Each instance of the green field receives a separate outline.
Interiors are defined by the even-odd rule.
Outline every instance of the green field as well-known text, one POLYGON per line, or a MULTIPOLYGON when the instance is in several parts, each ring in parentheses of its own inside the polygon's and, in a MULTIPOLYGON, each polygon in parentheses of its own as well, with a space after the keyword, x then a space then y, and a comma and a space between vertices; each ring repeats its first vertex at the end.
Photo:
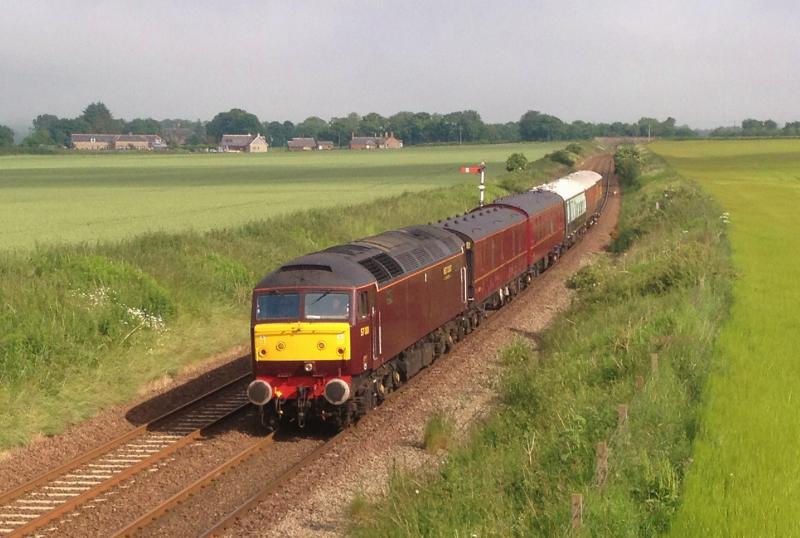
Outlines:
POLYGON ((490 180, 504 171, 503 164, 509 153, 522 152, 532 161, 562 145, 555 143, 530 143, 524 144, 407 148, 400 151, 352 152, 348 151, 292 153, 280 151, 263 154, 79 154, 40 156, 0 156, 0 248, 29 248, 33 245, 129 238, 147 231, 201 231, 230 226, 309 208, 359 203, 382 197, 463 183, 466 178, 457 172, 460 165, 486 160, 490 180))
POLYGON ((730 238, 737 275, 732 312, 716 345, 715 370, 707 387, 706 402, 693 463, 687 478, 686 495, 672 530, 672 536, 800 536, 800 422, 797 411, 800 398, 800 237, 797 216, 800 205, 800 140, 767 141, 659 142, 651 146, 683 175, 699 182, 730 214, 730 238))

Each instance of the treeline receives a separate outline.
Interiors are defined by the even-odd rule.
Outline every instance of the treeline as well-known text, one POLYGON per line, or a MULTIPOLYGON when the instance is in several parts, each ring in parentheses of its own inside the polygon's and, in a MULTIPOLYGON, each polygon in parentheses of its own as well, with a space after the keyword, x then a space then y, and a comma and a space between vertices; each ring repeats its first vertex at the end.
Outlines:
POLYGON ((724 127, 719 127, 710 132, 709 136, 714 137, 769 137, 800 136, 800 121, 786 122, 783 127, 779 127, 775 121, 770 119, 765 120, 749 119, 744 119, 740 126, 724 127))
MULTIPOLYGON (((355 112, 328 120, 313 115, 296 124, 290 121, 262 120, 252 113, 239 109, 219 113, 210 121, 199 120, 138 118, 128 121, 115 117, 102 101, 91 104, 76 118, 63 118, 50 114, 39 115, 33 120, 31 132, 21 143, 22 149, 69 147, 71 133, 119 134, 124 133, 159 135, 174 146, 181 145, 200 147, 217 144, 223 134, 263 133, 272 147, 282 147, 293 137, 308 137, 331 141, 339 147, 347 146, 352 136, 373 136, 391 132, 406 145, 456 143, 483 143, 586 139, 601 136, 691 137, 697 134, 687 126, 677 126, 674 117, 661 121, 654 118, 642 118, 634 123, 594 123, 582 121, 566 122, 555 116, 529 110, 517 121, 502 123, 485 123, 477 111, 465 110, 445 114, 402 111, 388 117, 372 112, 362 116, 355 112)), ((0 146, 13 146, 13 131, 0 126, 0 146)))
MULTIPOLYGON (((338 147, 347 147, 352 136, 373 136, 391 132, 406 145, 464 143, 485 143, 590 139, 596 137, 630 137, 689 138, 699 136, 698 132, 685 125, 678 125, 674 117, 663 120, 643 116, 636 122, 593 123, 580 120, 566 122, 555 116, 531 110, 523 114, 518 121, 502 123, 485 123, 477 111, 465 110, 445 114, 403 111, 387 117, 374 112, 362 116, 356 112, 326 120, 314 115, 296 124, 290 121, 261 120, 254 114, 238 108, 219 113, 210 121, 203 120, 138 118, 128 121, 115 117, 102 101, 88 105, 81 115, 74 118, 63 118, 50 114, 39 115, 33 120, 31 132, 21 143, 21 150, 69 147, 71 133, 119 134, 124 133, 161 135, 171 146, 206 147, 218 144, 223 134, 263 133, 272 147, 283 147, 292 137, 307 137, 331 141, 338 147)), ((779 128, 774 120, 745 119, 740 126, 717 128, 707 134, 712 137, 751 137, 800 136, 800 121, 790 122, 779 128)), ((14 147, 14 132, 9 128, 0 124, 0 148, 14 147)))

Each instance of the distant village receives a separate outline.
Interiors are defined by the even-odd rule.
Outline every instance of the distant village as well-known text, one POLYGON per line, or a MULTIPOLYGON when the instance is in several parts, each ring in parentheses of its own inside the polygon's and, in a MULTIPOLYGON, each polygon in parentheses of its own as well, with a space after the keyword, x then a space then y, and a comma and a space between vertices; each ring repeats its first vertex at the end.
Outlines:
MULTIPOLYGON (((83 151, 142 151, 165 150, 169 148, 167 141, 159 135, 125 134, 71 134, 70 139, 72 149, 83 151)), ((265 153, 271 148, 265 137, 259 133, 258 134, 223 134, 217 148, 210 148, 210 151, 230 153, 265 153)), ((387 132, 380 136, 352 136, 348 148, 352 150, 366 150, 399 149, 403 148, 403 141, 395 137, 392 132, 387 132)), ((286 147, 288 151, 328 151, 334 148, 334 141, 303 137, 295 137, 288 141, 286 147)))

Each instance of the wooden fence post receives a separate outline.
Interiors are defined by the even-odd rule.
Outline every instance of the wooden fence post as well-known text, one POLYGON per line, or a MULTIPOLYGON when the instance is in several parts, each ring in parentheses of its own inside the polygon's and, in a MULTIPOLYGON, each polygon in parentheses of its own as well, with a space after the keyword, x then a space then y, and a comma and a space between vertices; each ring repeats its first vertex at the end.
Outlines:
POLYGON ((573 529, 577 529, 582 528, 583 518, 583 494, 572 494, 571 501, 572 527, 573 529))
POLYGON ((626 424, 628 417, 628 406, 625 404, 619 404, 617 409, 618 415, 618 427, 621 427, 626 424))
POLYGON ((637 375, 635 379, 635 393, 639 393, 643 390, 645 382, 644 381, 644 377, 640 375, 637 375))
POLYGON ((654 376, 658 374, 659 364, 659 357, 658 353, 651 353, 650 358, 651 356, 651 369, 652 373, 654 376))
POLYGON ((608 471, 608 447, 606 442, 599 442, 596 447, 596 482, 599 487, 602 487, 606 482, 608 471))

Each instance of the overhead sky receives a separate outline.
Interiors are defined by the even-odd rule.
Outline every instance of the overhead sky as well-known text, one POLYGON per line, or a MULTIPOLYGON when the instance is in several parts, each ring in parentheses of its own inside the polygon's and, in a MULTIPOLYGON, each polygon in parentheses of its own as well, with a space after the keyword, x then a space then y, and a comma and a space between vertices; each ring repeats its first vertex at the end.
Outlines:
POLYGON ((70 1, 4 0, 0 6, 0 123, 26 127, 37 114, 50 113, 65 117, 77 117, 89 102, 103 101, 116 117, 211 119, 217 113, 234 107, 247 109, 263 120, 301 120, 313 114, 326 119, 351 112, 391 114, 403 110, 435 112, 474 109, 488 122, 514 121, 531 108, 569 120, 634 121, 642 116, 673 117, 696 128, 732 124, 749 117, 787 121, 800 119, 800 1, 730 1, 720 0, 490 1, 450 0, 348 1, 140 0, 136 2, 74 0, 70 1))

